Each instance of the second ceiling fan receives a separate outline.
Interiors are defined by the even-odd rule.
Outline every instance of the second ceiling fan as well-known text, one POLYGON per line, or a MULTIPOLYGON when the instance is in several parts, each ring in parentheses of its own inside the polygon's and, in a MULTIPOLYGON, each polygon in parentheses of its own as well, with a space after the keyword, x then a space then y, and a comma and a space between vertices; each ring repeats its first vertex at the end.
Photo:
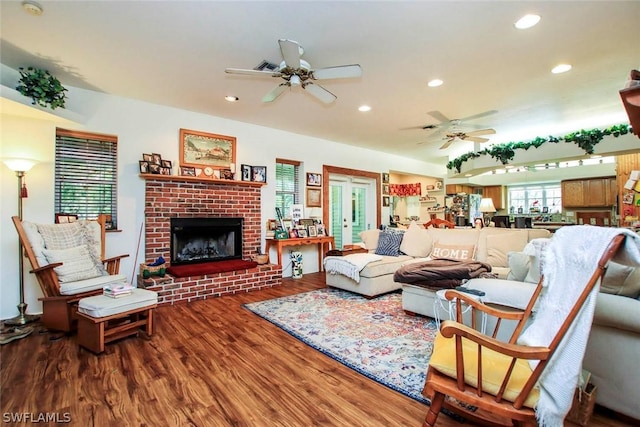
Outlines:
POLYGON ((454 131, 447 133, 445 138, 446 142, 439 149, 445 149, 449 147, 453 142, 456 138, 462 140, 467 141, 471 141, 480 143, 489 141, 490 140, 479 136, 484 135, 494 134, 497 132, 493 129, 482 129, 478 130, 466 132, 454 131))

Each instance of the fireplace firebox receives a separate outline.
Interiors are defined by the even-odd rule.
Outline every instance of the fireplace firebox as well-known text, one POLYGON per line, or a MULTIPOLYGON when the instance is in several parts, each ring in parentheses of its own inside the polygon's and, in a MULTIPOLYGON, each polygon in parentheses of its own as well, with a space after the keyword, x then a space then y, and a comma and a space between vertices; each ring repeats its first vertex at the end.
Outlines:
POLYGON ((172 265, 190 264, 237 259, 242 259, 243 248, 242 243, 243 218, 232 217, 214 218, 171 218, 170 224, 171 228, 170 253, 172 265))

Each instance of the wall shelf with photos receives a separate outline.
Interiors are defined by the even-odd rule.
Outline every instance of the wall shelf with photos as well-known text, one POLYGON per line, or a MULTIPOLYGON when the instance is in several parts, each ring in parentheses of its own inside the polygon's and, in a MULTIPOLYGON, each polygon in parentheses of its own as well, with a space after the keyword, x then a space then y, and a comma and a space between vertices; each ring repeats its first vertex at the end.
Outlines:
POLYGON ((167 181, 188 182, 207 183, 227 185, 237 185, 249 187, 259 187, 266 186, 266 183, 262 182, 251 181, 229 180, 210 177, 198 177, 178 175, 145 174, 141 173, 139 176, 144 179, 159 180, 167 181))

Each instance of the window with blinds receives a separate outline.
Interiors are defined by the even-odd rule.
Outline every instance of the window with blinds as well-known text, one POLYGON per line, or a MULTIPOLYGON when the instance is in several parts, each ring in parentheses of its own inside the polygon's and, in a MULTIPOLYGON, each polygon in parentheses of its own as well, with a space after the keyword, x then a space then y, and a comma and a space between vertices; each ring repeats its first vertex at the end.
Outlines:
POLYGON ((279 207, 285 217, 289 217, 291 209, 291 205, 299 203, 299 174, 300 162, 291 160, 280 159, 276 159, 276 207, 279 207))
POLYGON ((95 219, 100 214, 110 215, 107 225, 107 229, 117 229, 117 137, 115 136, 73 131, 57 128, 56 133, 55 164, 55 197, 54 204, 56 213, 75 214, 81 219, 95 219))

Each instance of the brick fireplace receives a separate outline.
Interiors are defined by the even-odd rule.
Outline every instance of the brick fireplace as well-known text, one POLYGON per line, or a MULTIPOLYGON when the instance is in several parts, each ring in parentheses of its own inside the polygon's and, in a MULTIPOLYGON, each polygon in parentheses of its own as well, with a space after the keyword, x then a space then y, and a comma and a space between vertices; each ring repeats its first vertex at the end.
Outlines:
MULTIPOLYGON (((249 259, 261 245, 261 183, 233 181, 216 181, 189 177, 157 175, 141 175, 146 179, 145 188, 145 263, 152 263, 161 256, 168 261, 170 257, 171 218, 212 218, 243 217, 242 239, 243 240, 242 259, 249 259)), ((187 302, 270 287, 280 284, 282 275, 281 266, 267 264, 243 270, 197 276, 176 278, 169 276, 163 278, 155 277, 144 280, 140 277, 138 283, 151 290, 158 292, 160 304, 172 304, 180 302, 187 302)))

